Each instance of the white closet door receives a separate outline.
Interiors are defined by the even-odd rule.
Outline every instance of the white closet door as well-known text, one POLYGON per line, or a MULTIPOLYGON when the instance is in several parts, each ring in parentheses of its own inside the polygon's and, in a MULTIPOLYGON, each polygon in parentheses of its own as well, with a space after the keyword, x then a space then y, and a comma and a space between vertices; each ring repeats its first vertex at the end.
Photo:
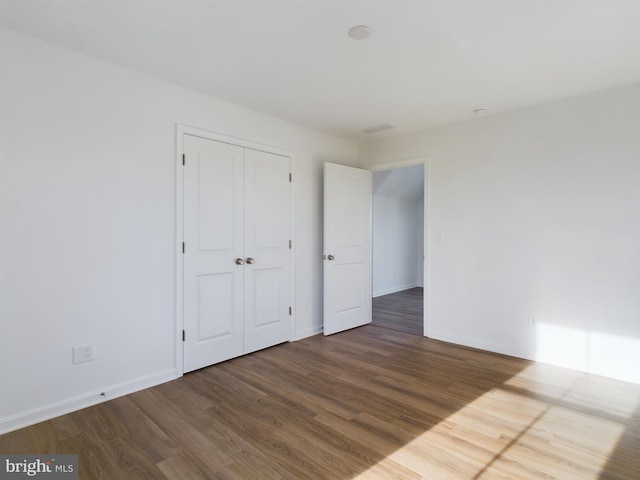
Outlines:
POLYGON ((290 340, 292 333, 290 310, 290 252, 289 248, 290 232, 290 158, 245 148, 245 194, 244 249, 245 257, 244 286, 245 300, 244 304, 245 354, 254 351, 290 340))
POLYGON ((240 147, 193 136, 184 135, 184 149, 186 160, 184 168, 184 321, 185 329, 184 360, 184 371, 187 372, 243 354, 243 285, 244 265, 236 265, 236 259, 243 260, 243 227, 244 221, 243 188, 243 164, 244 150, 240 147))

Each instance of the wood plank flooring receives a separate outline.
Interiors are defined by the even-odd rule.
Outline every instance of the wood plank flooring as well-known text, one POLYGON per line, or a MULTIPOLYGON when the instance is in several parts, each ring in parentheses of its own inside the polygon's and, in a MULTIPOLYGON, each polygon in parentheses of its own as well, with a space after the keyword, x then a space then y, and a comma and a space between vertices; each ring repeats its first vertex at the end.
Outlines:
POLYGON ((423 288, 418 287, 373 298, 372 307, 372 323, 375 325, 421 336, 423 335, 423 288))
POLYGON ((393 329, 370 325, 328 337, 317 336, 271 348, 188 374, 183 378, 1 436, 0 453, 78 453, 80 479, 220 479, 264 480, 275 479, 563 479, 640 479, 640 386, 443 343, 393 329))

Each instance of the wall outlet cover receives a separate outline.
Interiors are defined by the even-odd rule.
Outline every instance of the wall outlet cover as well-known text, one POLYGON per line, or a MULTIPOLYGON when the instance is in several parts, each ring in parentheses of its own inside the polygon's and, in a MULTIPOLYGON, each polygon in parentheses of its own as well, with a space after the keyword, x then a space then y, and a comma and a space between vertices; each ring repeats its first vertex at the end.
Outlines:
POLYGON ((86 344, 88 345, 77 346, 72 348, 73 354, 73 364, 77 364, 87 362, 93 360, 93 344, 86 344))

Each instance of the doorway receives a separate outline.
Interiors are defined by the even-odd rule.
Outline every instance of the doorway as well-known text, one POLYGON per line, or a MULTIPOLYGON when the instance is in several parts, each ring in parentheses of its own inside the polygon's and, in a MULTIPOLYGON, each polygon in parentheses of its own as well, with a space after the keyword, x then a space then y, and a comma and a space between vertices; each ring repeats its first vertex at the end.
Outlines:
POLYGON ((401 166, 395 165, 388 168, 378 168, 373 173, 372 189, 373 223, 372 282, 373 290, 372 313, 372 323, 378 326, 420 336, 426 335, 426 325, 424 312, 425 232, 425 223, 426 161, 420 159, 411 165, 401 166))

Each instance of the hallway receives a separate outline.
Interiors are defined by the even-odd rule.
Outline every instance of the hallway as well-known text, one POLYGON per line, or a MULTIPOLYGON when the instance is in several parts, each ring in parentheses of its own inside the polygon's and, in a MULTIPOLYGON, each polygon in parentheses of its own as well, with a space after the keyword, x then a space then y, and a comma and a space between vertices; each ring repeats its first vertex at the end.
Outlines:
POLYGON ((423 288, 418 287, 398 292, 373 298, 372 313, 372 322, 374 325, 390 329, 419 336, 423 336, 423 288))

